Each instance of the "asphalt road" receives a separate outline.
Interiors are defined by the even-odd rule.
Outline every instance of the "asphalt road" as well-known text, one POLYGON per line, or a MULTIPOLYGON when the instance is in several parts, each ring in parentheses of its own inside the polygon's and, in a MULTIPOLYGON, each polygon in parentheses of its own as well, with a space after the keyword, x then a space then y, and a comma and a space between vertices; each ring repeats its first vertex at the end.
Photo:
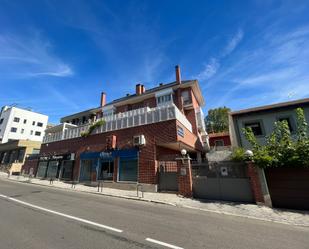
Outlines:
POLYGON ((48 248, 79 248, 83 249, 102 248, 227 248, 281 248, 304 248, 309 249, 309 228, 286 225, 201 211, 164 205, 68 191, 55 189, 0 179, 0 249, 29 248, 39 249, 48 248))

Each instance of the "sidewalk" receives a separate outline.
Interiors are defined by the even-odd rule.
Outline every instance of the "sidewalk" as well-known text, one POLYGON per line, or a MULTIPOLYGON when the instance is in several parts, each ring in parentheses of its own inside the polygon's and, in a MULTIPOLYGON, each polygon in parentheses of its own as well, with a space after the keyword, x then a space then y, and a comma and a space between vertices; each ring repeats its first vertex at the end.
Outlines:
MULTIPOLYGON (((223 214, 236 216, 274 222, 284 224, 304 226, 309 227, 309 212, 292 210, 274 209, 263 206, 259 206, 254 204, 245 204, 228 202, 210 201, 201 200, 184 198, 175 194, 169 193, 155 193, 145 192, 143 198, 141 193, 139 193, 139 198, 136 191, 107 188, 103 188, 103 192, 98 192, 97 187, 86 186, 78 184, 73 189, 71 184, 65 183, 58 181, 54 181, 52 186, 48 180, 42 180, 34 178, 35 179, 31 179, 31 184, 41 185, 56 188, 65 189, 69 191, 76 191, 122 198, 166 204, 179 207, 182 207, 223 214)), ((5 173, 0 172, 0 177, 5 178, 9 180, 14 181, 29 183, 29 179, 21 176, 12 176, 8 179, 5 173)))

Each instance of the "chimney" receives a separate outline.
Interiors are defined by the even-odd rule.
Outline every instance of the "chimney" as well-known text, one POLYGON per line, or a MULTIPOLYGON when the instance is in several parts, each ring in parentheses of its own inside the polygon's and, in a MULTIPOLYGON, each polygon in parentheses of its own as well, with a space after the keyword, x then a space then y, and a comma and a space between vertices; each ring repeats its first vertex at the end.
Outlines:
POLYGON ((141 92, 142 94, 145 93, 145 86, 143 85, 141 85, 141 92))
POLYGON ((103 92, 101 93, 100 106, 101 107, 105 106, 106 102, 106 94, 107 93, 103 92))
POLYGON ((181 84, 181 76, 180 69, 179 65, 176 65, 175 69, 176 73, 176 80, 177 84, 181 84))
POLYGON ((141 95, 142 93, 142 88, 141 84, 136 84, 136 95, 141 95))

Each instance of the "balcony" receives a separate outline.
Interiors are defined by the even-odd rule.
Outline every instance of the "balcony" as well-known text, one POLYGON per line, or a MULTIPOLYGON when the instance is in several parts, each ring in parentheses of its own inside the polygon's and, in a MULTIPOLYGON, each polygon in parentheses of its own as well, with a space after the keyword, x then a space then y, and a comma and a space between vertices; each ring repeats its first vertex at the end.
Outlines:
MULTIPOLYGON (((173 104, 170 105, 158 107, 150 109, 149 107, 142 108, 130 111, 104 117, 105 123, 94 131, 94 134, 103 133, 123 129, 145 125, 176 119, 185 127, 192 133, 192 126, 183 113, 173 104)), ((87 124, 76 127, 72 127, 64 129, 59 131, 51 132, 48 129, 43 139, 43 143, 47 143, 80 137, 81 137, 81 133, 87 131, 91 124, 87 124)))

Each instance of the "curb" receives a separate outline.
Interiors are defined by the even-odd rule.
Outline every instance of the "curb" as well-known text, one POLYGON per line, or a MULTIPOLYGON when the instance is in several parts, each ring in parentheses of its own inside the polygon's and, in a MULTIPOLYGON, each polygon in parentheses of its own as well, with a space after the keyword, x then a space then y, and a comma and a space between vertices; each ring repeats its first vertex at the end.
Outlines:
POLYGON ((37 183, 29 182, 28 180, 22 181, 13 179, 5 178, 1 178, 8 181, 10 181, 15 182, 23 184, 29 184, 41 186, 49 188, 51 187, 53 188, 60 189, 66 191, 75 192, 79 192, 97 195, 102 196, 106 196, 110 197, 119 198, 130 200, 140 201, 153 203, 160 204, 168 205, 176 207, 179 206, 173 203, 149 199, 143 199, 140 197, 127 196, 119 195, 108 194, 106 193, 93 192, 85 190, 76 190, 68 188, 64 188, 53 185, 48 185, 37 183))

